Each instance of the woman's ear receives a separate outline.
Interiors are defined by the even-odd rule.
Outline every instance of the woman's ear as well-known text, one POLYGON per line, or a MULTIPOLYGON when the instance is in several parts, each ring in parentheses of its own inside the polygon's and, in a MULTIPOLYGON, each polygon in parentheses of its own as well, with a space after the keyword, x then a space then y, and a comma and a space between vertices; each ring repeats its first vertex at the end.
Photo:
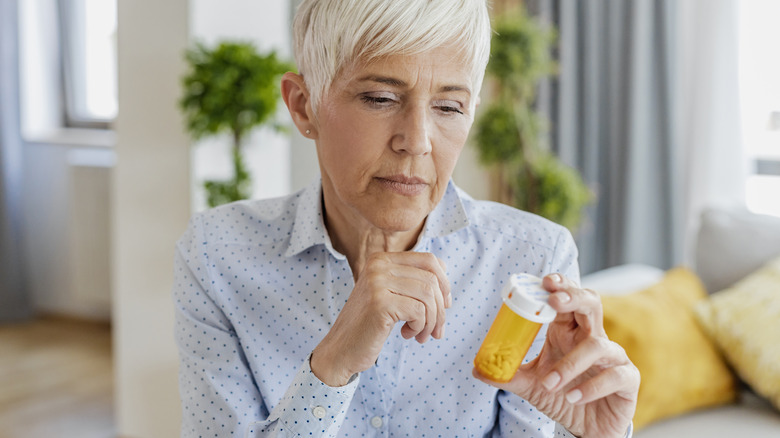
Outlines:
POLYGON ((310 94, 302 76, 291 72, 287 72, 282 76, 281 83, 281 91, 283 99, 288 109, 293 121, 301 134, 308 138, 316 139, 316 123, 311 106, 310 94))

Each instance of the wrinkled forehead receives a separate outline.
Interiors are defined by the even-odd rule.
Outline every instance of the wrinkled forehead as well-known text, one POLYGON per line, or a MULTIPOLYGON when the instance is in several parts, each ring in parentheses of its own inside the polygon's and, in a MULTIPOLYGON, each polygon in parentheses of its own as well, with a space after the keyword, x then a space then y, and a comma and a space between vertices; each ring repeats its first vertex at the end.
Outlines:
POLYGON ((447 78, 440 78, 446 82, 456 82, 472 91, 476 88, 475 60, 468 52, 454 43, 428 50, 420 51, 407 50, 377 55, 357 55, 344 62, 337 71, 331 84, 341 81, 352 81, 368 74, 382 76, 383 72, 394 71, 405 71, 413 77, 417 72, 428 69, 433 70, 440 74, 445 73, 447 78))
POLYGON ((294 40, 296 59, 299 69, 312 93, 312 106, 315 112, 320 98, 324 96, 339 77, 349 73, 357 66, 390 56, 421 54, 448 45, 454 45, 460 49, 453 52, 453 62, 471 71, 470 88, 479 90, 490 50, 490 21, 485 0, 304 0, 297 12, 294 21, 294 40))

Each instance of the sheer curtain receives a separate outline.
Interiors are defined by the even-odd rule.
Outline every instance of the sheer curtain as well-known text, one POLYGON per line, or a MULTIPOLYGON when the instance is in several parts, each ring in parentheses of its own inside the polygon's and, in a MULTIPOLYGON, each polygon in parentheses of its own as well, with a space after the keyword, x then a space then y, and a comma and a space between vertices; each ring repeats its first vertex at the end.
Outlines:
POLYGON ((676 134, 685 153, 686 168, 684 189, 686 239, 685 262, 692 263, 695 232, 698 228, 700 212, 706 207, 745 208, 745 183, 749 168, 749 162, 743 151, 738 83, 739 9, 737 0, 687 0, 679 3, 680 17, 678 21, 680 30, 677 74, 680 78, 676 92, 680 108, 680 120, 676 134))
POLYGON ((597 202, 588 209, 586 221, 577 236, 583 274, 622 263, 645 263, 664 268, 689 261, 692 230, 701 207, 713 200, 709 194, 717 191, 713 175, 723 178, 716 183, 730 185, 727 196, 738 199, 740 174, 738 120, 736 106, 736 20, 734 0, 694 0, 683 2, 672 0, 589 0, 585 2, 561 0, 528 0, 529 10, 556 25, 559 33, 559 76, 543 89, 540 105, 552 121, 550 144, 564 161, 578 169, 597 195, 597 202))
POLYGON ((0 322, 23 319, 30 315, 29 301, 24 289, 20 251, 21 192, 22 144, 19 119, 18 70, 18 55, 17 0, 0 0, 0 322))

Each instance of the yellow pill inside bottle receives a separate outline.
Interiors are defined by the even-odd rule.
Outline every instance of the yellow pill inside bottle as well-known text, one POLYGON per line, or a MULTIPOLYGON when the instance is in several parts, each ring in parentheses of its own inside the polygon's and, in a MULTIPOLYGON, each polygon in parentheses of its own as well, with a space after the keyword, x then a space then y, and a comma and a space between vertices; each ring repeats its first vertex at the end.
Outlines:
POLYGON ((556 312, 547 302, 550 293, 543 289, 541 279, 528 274, 513 274, 502 291, 503 303, 482 344, 474 360, 475 368, 484 376, 496 382, 507 382, 512 378, 521 364, 543 324, 551 322, 556 317, 556 312))

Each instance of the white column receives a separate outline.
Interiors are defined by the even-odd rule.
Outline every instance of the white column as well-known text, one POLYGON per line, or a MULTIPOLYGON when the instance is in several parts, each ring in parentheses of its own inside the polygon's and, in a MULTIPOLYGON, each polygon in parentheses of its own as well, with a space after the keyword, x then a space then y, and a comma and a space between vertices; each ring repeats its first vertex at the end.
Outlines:
POLYGON ((115 396, 119 436, 146 438, 166 438, 179 436, 180 408, 177 384, 178 359, 173 336, 173 307, 171 299, 173 244, 185 228, 190 214, 190 148, 176 104, 180 88, 179 79, 184 70, 183 52, 188 43, 188 0, 118 0, 118 41, 119 115, 117 123, 117 161, 113 183, 113 317, 116 391, 115 396))

